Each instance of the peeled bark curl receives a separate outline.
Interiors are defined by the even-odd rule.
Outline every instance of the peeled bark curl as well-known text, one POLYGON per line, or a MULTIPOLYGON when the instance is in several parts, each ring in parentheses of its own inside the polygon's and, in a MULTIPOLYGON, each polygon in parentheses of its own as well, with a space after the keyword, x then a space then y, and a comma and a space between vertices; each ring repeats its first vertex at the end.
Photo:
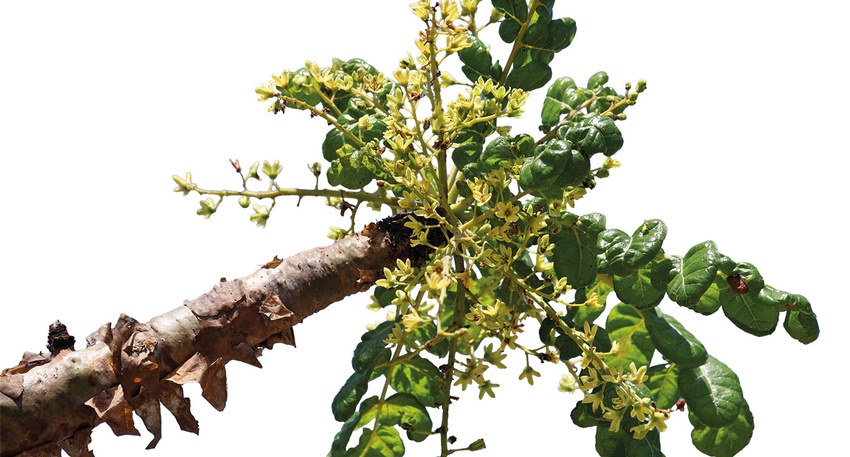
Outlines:
POLYGON ((147 448, 153 448, 161 438, 161 404, 172 413, 183 430, 198 433, 198 423, 189 410, 189 401, 183 395, 182 384, 199 382, 204 397, 218 410, 224 409, 227 397, 225 364, 233 359, 261 368, 258 358, 264 348, 270 348, 277 342, 294 345, 292 326, 346 296, 369 289, 385 267, 393 267, 398 259, 410 259, 415 264, 421 264, 429 254, 429 248, 409 246, 410 230, 403 226, 407 215, 397 215, 367 226, 361 233, 339 240, 330 246, 312 249, 278 262, 270 263, 248 276, 230 281, 223 280, 209 292, 145 323, 122 314, 114 325, 106 324, 87 337, 87 348, 79 351, 64 349, 50 359, 29 354, 19 366, 4 370, 0 376, 0 456, 60 456, 60 448, 73 457, 93 455, 88 448, 93 427, 106 422, 116 435, 140 435, 133 423, 132 412, 138 414, 153 437, 147 448))

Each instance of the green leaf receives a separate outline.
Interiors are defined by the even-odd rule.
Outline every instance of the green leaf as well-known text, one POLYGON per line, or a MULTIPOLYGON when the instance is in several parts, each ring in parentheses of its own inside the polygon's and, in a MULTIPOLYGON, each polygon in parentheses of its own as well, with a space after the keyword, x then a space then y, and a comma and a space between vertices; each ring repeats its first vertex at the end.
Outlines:
MULTIPOLYGON (((596 96, 587 107, 586 111, 589 113, 599 113, 607 111, 614 103, 614 101, 609 101, 608 96, 620 97, 616 90, 607 86, 591 90, 596 96)), ((613 110, 613 114, 618 114, 624 111, 625 106, 622 106, 613 110)))
POLYGON ((819 327, 815 313, 811 311, 799 310, 792 309, 787 312, 783 325, 787 333, 793 338, 805 344, 809 344, 817 339, 819 335, 819 327))
POLYGON ((629 394, 633 393, 639 398, 648 398, 653 401, 651 392, 646 385, 642 384, 638 385, 629 381, 622 381, 622 385, 613 383, 605 383, 604 386, 603 405, 608 408, 612 408, 616 406, 616 402, 620 401, 624 394, 629 394), (626 389, 630 390, 632 392, 628 392, 626 389))
MULTIPOLYGON (((381 167, 379 159, 374 152, 374 144, 361 147, 345 133, 337 129, 333 129, 327 133, 322 145, 322 155, 330 164, 327 173, 327 178, 330 185, 335 186, 341 185, 350 189, 360 189, 374 179, 378 178, 387 180, 391 179, 381 167)), ((387 127, 380 116, 372 116, 371 128, 365 131, 360 131, 357 120, 347 115, 339 116, 339 122, 354 136, 366 143, 382 140, 387 127)))
POLYGON ((651 268, 651 282, 653 287, 659 290, 664 290, 666 291, 668 283, 675 277, 676 272, 675 265, 679 263, 680 259, 678 256, 670 255, 666 255, 662 258, 656 259, 651 268))
POLYGON ((655 429, 647 433, 645 437, 641 439, 634 439, 626 430, 629 426, 629 420, 624 420, 620 430, 616 432, 610 431, 607 424, 600 424, 596 429, 596 450, 600 457, 663 457, 660 447, 660 433, 655 429))
MULTIPOLYGON (((540 9, 538 9, 538 15, 536 21, 529 26, 523 39, 523 44, 529 47, 539 54, 531 54, 536 59, 546 59, 542 54, 543 52, 556 53, 568 47, 574 39, 577 29, 576 23, 573 19, 568 17, 551 20, 551 12, 545 17, 539 14, 540 9)), ((546 62, 551 61, 549 56, 546 62)))
MULTIPOLYGON (((342 110, 344 114, 350 116, 356 120, 365 115, 373 115, 375 110, 372 105, 360 96, 349 96, 342 110)), ((342 100, 335 98, 336 105, 341 104, 342 100)))
POLYGON ((600 457, 625 457, 625 439, 631 439, 621 431, 615 432, 609 430, 609 426, 605 423, 597 426, 595 437, 595 448, 600 457))
POLYGON ((570 416, 574 424, 582 428, 586 428, 600 425, 601 420, 600 413, 602 412, 593 413, 591 404, 578 401, 570 414, 570 416))
POLYGON ((755 266, 749 263, 744 262, 736 264, 731 276, 738 276, 745 285, 747 293, 758 294, 765 285, 763 277, 755 266))
POLYGON ((490 53, 485 44, 475 36, 470 35, 468 41, 472 45, 459 51, 458 56, 463 64, 461 69, 465 76, 473 83, 477 81, 479 77, 485 80, 490 78, 490 73, 492 66, 492 58, 490 53))
POLYGON ((492 0, 493 8, 506 16, 499 28, 499 34, 503 41, 507 43, 511 43, 515 41, 522 24, 528 19, 528 7, 525 0, 492 0))
POLYGON ((575 187, 581 185, 587 178, 590 172, 590 161, 584 154, 574 149, 569 152, 567 164, 552 185, 558 191, 554 194, 557 198, 561 196, 561 190, 570 187, 575 187))
POLYGON ((662 244, 667 234, 667 228, 663 221, 656 219, 652 219, 644 222, 642 226, 635 230, 623 255, 623 260, 628 267, 633 268, 639 268, 647 264, 655 258, 661 251, 662 244))
POLYGON ((599 263, 599 270, 604 273, 614 275, 625 276, 636 271, 626 265, 624 259, 625 252, 630 243, 630 238, 624 231, 617 229, 610 229, 603 232, 599 235, 597 249, 601 256, 599 263))
POLYGON ((500 37, 507 42, 515 42, 519 37, 519 32, 525 22, 526 28, 521 42, 517 41, 514 46, 519 48, 513 56, 513 66, 505 81, 506 86, 530 91, 543 86, 551 79, 552 70, 548 65, 557 53, 570 45, 576 33, 576 23, 570 18, 552 19, 552 3, 543 2, 538 5, 532 15, 528 16, 526 2, 496 2, 495 7, 506 15, 499 29, 500 37))
POLYGON ((696 304, 711 285, 716 277, 718 266, 717 262, 718 256, 717 247, 713 241, 706 241, 692 247, 683 258, 674 263, 674 276, 667 286, 667 292, 671 299, 681 306, 690 307, 696 304))
MULTIPOLYGON (((315 106, 320 103, 321 99, 313 85, 314 83, 313 79, 306 68, 301 68, 291 73, 289 83, 282 92, 285 95, 289 96, 305 103, 311 106, 315 106)), ((290 106, 295 109, 302 109, 295 105, 290 106)))
POLYGON ((620 342, 619 354, 606 357, 605 361, 612 367, 627 370, 631 361, 638 367, 650 364, 655 348, 645 325, 643 316, 634 307, 620 303, 610 310, 605 327, 611 340, 620 342))
POLYGON ((559 357, 563 362, 579 356, 583 353, 581 349, 572 338, 564 334, 561 334, 555 338, 554 346, 559 350, 559 357))
MULTIPOLYGON (((429 322, 413 330, 413 336, 415 340, 421 344, 431 341, 437 335, 437 327, 434 322, 429 322)), ((449 349, 449 340, 444 338, 439 341, 428 348, 428 352, 440 358, 446 357, 449 349)), ((451 298, 450 295, 447 300, 451 298)))
POLYGON ((534 156, 526 160, 521 169, 519 183, 525 190, 538 189, 552 186, 569 163, 571 154, 571 144, 560 140, 552 140, 545 144, 537 147, 534 152, 534 156))
POLYGON ((650 274, 652 268, 642 268, 629 275, 625 276, 613 276, 614 291, 622 302, 633 306, 639 309, 646 309, 655 307, 663 300, 665 293, 656 289, 652 286, 650 274))
POLYGON ((718 275, 704 294, 700 297, 699 301, 689 308, 696 312, 705 315, 710 315, 717 311, 721 307, 720 296, 720 292, 721 288, 726 287, 726 283, 724 279, 718 275))
POLYGON ((546 317, 541 322, 541 324, 538 330, 538 335, 542 343, 546 345, 553 345, 555 340, 555 334, 556 328, 554 320, 550 318, 546 317))
POLYGON ((346 158, 332 160, 327 170, 327 177, 328 183, 332 186, 342 186, 351 189, 359 189, 370 183, 375 177, 373 173, 366 168, 353 165, 351 161, 346 158))
POLYGON ((368 428, 364 428, 357 446, 345 452, 344 457, 396 457, 404 454, 405 449, 397 430, 390 426, 378 426, 374 433, 368 428))
POLYGON ((753 434, 754 428, 754 421, 752 413, 745 399, 742 404, 737 418, 732 424, 722 427, 711 427, 702 423, 697 416, 689 411, 689 419, 694 428, 691 434, 692 441, 695 447, 704 454, 716 457, 731 457, 735 455, 748 445, 753 434))
POLYGON ((706 362, 708 354, 704 346, 673 317, 652 309, 643 312, 646 327, 657 350, 668 360, 684 367, 698 367, 706 362))
POLYGON ((554 81, 547 90, 547 94, 544 100, 541 115, 541 119, 544 130, 548 131, 560 121, 560 115, 571 109, 571 106, 565 102, 567 94, 567 90, 576 90, 576 85, 573 79, 568 77, 561 77, 554 81))
MULTIPOLYGON (((352 433, 359 427, 358 424, 360 417, 360 413, 358 411, 345 422, 338 433, 335 436, 332 442, 331 449, 328 454, 328 457, 338 457, 344 454, 352 433)), ((371 397, 376 401, 378 397, 371 397)))
POLYGON ((549 65, 535 60, 529 60, 521 65, 513 67, 505 80, 505 86, 524 90, 529 91, 537 89, 544 86, 552 77, 552 71, 549 65))
MULTIPOLYGON (((353 146, 354 144, 344 133, 335 129, 328 132, 322 144, 322 152, 324 159, 329 162, 337 159, 340 157, 339 150, 346 144, 353 146)), ((342 116, 340 120, 348 121, 348 125, 354 122, 353 118, 342 116)))
POLYGON ((359 427, 367 424, 374 420, 377 414, 381 414, 377 422, 382 425, 399 425, 407 431, 407 437, 413 441, 421 442, 430 435, 432 424, 429 414, 423 405, 412 395, 405 393, 397 393, 388 398, 382 403, 378 401, 371 402, 367 400, 361 405, 359 427))
POLYGON ((473 141, 469 141, 456 147, 452 152, 451 156, 454 163, 457 168, 465 173, 465 177, 470 178, 477 176, 477 174, 471 175, 467 174, 467 167, 474 164, 477 168, 479 158, 483 150, 483 146, 481 143, 473 141))
POLYGON ((621 133, 614 120, 607 116, 596 115, 583 119, 574 126, 566 126, 562 127, 563 131, 559 130, 559 137, 573 142, 574 146, 586 155, 591 158, 594 154, 601 153, 606 156, 611 156, 622 148, 624 141, 621 133))
POLYGON ((587 88, 591 90, 597 90, 601 88, 608 82, 609 78, 606 72, 600 71, 591 76, 588 80, 587 84, 587 88))
POLYGON ((625 440, 625 457, 664 457, 664 455, 661 451, 660 440, 660 432, 656 429, 654 429, 647 433, 646 436, 640 439, 636 439, 632 438, 625 440))
POLYGON ((742 390, 737 375, 727 366, 710 355, 705 364, 699 367, 691 368, 679 367, 679 390, 687 402, 689 409, 702 423, 712 427, 723 427, 731 425, 737 420, 743 400, 742 390))
POLYGON ((393 365, 388 376, 391 387, 398 392, 412 394, 422 405, 432 405, 441 404, 443 396, 441 387, 444 377, 432 362, 418 355, 417 355, 404 361, 393 365))
POLYGON ((335 420, 342 422, 347 420, 354 414, 362 396, 366 393, 371 375, 371 369, 363 373, 356 372, 351 375, 334 398, 332 402, 332 410, 335 420))
POLYGON ((509 166, 514 163, 519 159, 530 156, 533 152, 534 146, 534 141, 532 137, 528 135, 522 134, 514 137, 499 137, 490 142, 484 149, 480 156, 478 163, 480 170, 484 173, 498 169, 504 166, 509 166))
POLYGON ((607 297, 613 290, 612 285, 607 281, 605 281, 597 275, 596 279, 589 287, 576 289, 575 303, 584 303, 594 292, 597 296, 597 304, 601 306, 599 308, 584 306, 573 307, 568 310, 568 315, 578 327, 583 327, 585 322, 592 324, 604 311, 607 304, 607 297))
MULTIPOLYGON (((597 238, 604 229, 606 220, 604 215, 597 213, 591 213, 581 217, 574 223, 561 225, 561 230, 556 233, 550 235, 550 240, 554 245, 550 260, 553 264, 555 272, 558 277, 565 277, 569 285, 575 288, 585 287, 593 283, 597 276, 597 238)), ((572 214, 565 214, 559 218, 559 221, 567 222, 572 214)))
POLYGON ((668 409, 675 405, 681 396, 679 392, 678 383, 678 375, 676 365, 667 363, 668 364, 656 365, 648 368, 647 373, 648 379, 644 384, 649 388, 658 407, 664 409, 668 409))
POLYGON ((732 323, 745 332, 758 336, 763 336, 773 333, 778 324, 780 308, 764 295, 771 294, 764 289, 755 293, 750 292, 743 294, 738 293, 729 286, 720 288, 720 301, 725 315, 732 323))
POLYGON ((378 305, 382 308, 384 308, 392 304, 392 301, 396 298, 395 289, 390 289, 380 286, 376 286, 373 292, 373 295, 378 305))
POLYGON ((365 373, 373 368, 375 363, 384 351, 389 352, 384 341, 391 333, 395 323, 391 321, 385 321, 380 324, 374 329, 362 334, 361 341, 356 347, 353 354, 352 362, 352 366, 357 373, 365 373))

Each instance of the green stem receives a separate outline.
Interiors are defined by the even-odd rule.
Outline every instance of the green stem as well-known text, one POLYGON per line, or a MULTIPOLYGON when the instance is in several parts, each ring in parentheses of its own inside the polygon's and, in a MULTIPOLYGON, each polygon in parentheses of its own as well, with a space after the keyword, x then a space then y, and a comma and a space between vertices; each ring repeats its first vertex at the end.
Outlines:
POLYGON ((430 85, 428 85, 431 96, 433 109, 432 116, 435 127, 440 126, 435 132, 438 143, 436 154, 438 173, 438 192, 440 204, 445 210, 449 212, 448 193, 447 150, 447 138, 442 128, 444 113, 441 95, 441 85, 439 81, 439 64, 436 59, 439 51, 436 46, 437 35, 437 13, 435 7, 431 13, 431 19, 428 32, 430 85))
POLYGON ((536 290, 529 287, 525 281, 514 275, 512 270, 509 269, 503 274, 515 284, 519 285, 529 297, 533 301, 546 313, 547 317, 551 318, 562 331, 576 343, 586 357, 592 360, 594 364, 600 367, 605 366, 605 364, 593 348, 582 339, 578 331, 566 324, 552 307, 546 302, 545 298, 541 297, 536 290))
POLYGON ((222 197, 237 196, 244 196, 262 199, 270 198, 271 199, 282 196, 294 196, 303 197, 307 196, 318 197, 330 197, 351 198, 360 201, 372 202, 385 204, 391 207, 398 207, 398 198, 376 195, 372 193, 363 191, 349 191, 338 189, 311 189, 289 188, 278 188, 269 191, 223 190, 209 190, 195 187, 197 188, 191 189, 201 195, 214 195, 222 197))
MULTIPOLYGON (((448 449, 448 432, 449 408, 451 401, 451 390, 459 335, 454 335, 449 337, 449 344, 447 366, 448 367, 442 388, 443 399, 440 431, 441 443, 441 457, 446 457, 451 453, 448 449)), ((465 313, 466 303, 466 292, 465 287, 461 281, 457 281, 457 292, 454 310, 454 320, 451 331, 454 331, 462 326, 465 313)), ((455 255, 454 258, 456 274, 462 274, 465 270, 464 260, 460 255, 455 255)))
MULTIPOLYGON (((370 441, 375 438, 379 427, 379 423, 381 414, 382 406, 386 398, 390 382, 390 377, 386 376, 383 388, 378 402, 370 441)), ((399 356, 404 345, 402 344, 398 344, 392 357, 390 363, 391 367, 399 356)), ((363 451, 362 457, 366 455, 369 451, 368 445, 363 451)))
MULTIPOLYGON (((464 232, 470 228, 480 224, 483 221, 491 217, 498 211, 494 208, 492 208, 485 212, 465 223, 460 227, 460 233, 464 232)), ((525 196, 530 192, 526 191, 521 191, 521 192, 508 200, 504 203, 513 203, 519 201, 519 199, 525 196)))
POLYGON ((504 84, 514 60, 518 52, 523 45, 522 41, 529 25, 531 22, 536 9, 539 5, 539 0, 534 0, 529 10, 527 21, 521 24, 521 27, 514 42, 511 52, 507 60, 501 77, 499 82, 500 86, 504 84))
POLYGON ((287 105, 293 105, 299 108, 309 110, 312 114, 312 115, 320 117, 332 125, 339 131, 346 135, 350 139, 359 147, 363 147, 367 144, 341 124, 333 117, 324 111, 292 97, 281 95, 280 99, 284 100, 287 105))

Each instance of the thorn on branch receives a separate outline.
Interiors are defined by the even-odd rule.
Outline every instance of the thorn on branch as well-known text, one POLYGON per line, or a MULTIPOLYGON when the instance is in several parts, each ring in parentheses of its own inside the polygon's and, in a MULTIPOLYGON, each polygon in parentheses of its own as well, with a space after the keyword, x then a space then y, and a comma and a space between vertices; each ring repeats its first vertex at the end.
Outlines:
POLYGON ((282 259, 275 255, 273 259, 262 266, 263 269, 273 269, 280 265, 282 263, 282 259))

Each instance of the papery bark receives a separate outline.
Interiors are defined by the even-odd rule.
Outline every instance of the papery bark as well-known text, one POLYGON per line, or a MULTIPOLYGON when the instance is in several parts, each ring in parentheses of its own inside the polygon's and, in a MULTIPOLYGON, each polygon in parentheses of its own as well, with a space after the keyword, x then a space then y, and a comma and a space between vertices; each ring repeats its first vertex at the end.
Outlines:
POLYGON ((274 268, 263 268, 246 277, 217 284, 210 292, 143 323, 122 314, 114 325, 106 324, 87 338, 88 348, 79 351, 63 350, 46 363, 30 362, 3 371, 0 382, 0 456, 60 455, 60 447, 72 456, 91 455, 88 446, 92 428, 106 422, 117 435, 140 434, 133 424, 132 413, 138 414, 154 437, 147 448, 155 447, 161 436, 160 403, 172 413, 183 430, 198 433, 198 425, 182 392, 182 384, 200 382, 204 397, 220 411, 226 404, 226 362, 237 360, 260 367, 258 357, 262 350, 278 342, 294 345, 292 326, 348 295, 369 289, 384 267, 393 267, 398 258, 421 262, 428 254, 427 249, 409 247, 409 229, 403 227, 405 216, 396 216, 368 226, 359 234, 347 237, 327 247, 311 249, 284 260, 274 268))

